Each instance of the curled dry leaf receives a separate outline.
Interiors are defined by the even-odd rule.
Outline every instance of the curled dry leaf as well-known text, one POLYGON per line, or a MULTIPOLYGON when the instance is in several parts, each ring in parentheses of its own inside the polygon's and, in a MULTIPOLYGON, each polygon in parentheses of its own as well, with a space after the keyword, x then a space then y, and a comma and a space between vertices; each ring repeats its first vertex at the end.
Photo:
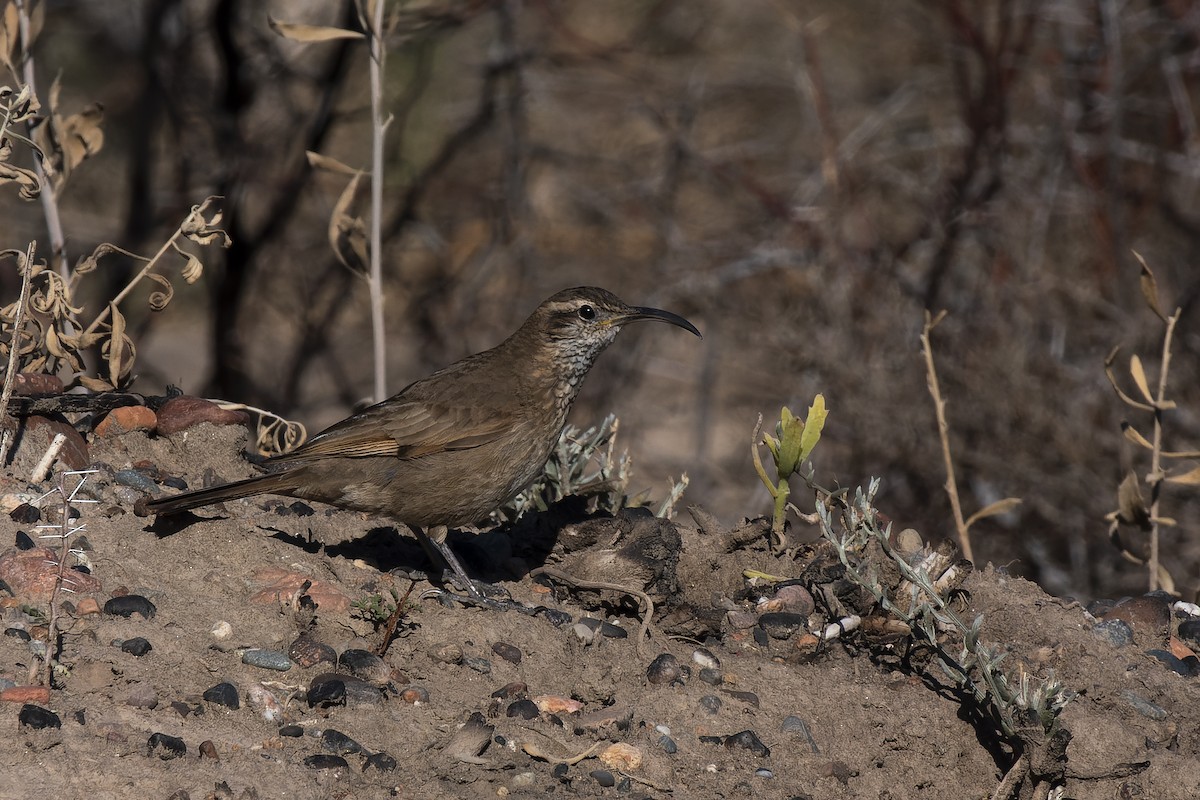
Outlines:
POLYGON ((351 216, 349 210, 353 203, 362 174, 359 170, 346 186, 334 207, 328 229, 328 235, 331 246, 338 259, 342 264, 358 274, 366 274, 369 262, 365 224, 361 217, 351 216))
POLYGON ((313 151, 306 151, 306 157, 310 166, 314 168, 349 176, 354 176, 361 173, 361 170, 351 167, 336 159, 313 151))
POLYGON ((110 243, 104 242, 97 246, 90 255, 79 260, 76 264, 73 271, 74 274, 86 274, 92 272, 97 268, 100 259, 112 254, 118 253, 137 260, 145 262, 147 259, 110 243))
POLYGON ((173 296, 173 287, 169 280, 163 276, 152 272, 148 272, 145 277, 163 288, 159 291, 152 291, 148 297, 148 303, 153 311, 161 311, 168 305, 173 296))
POLYGON ((1145 260, 1137 251, 1133 251, 1134 256, 1140 264, 1140 287, 1144 298, 1150 308, 1163 322, 1167 322, 1167 317, 1162 310, 1159 301, 1159 293, 1155 277, 1145 260))
POLYGON ((36 174, 32 171, 0 160, 0 184, 14 182, 18 184, 20 199, 29 200, 37 199, 41 192, 41 186, 36 174))
POLYGON ((209 196, 200 204, 192 207, 190 214, 180 227, 180 232, 191 240, 199 244, 208 245, 215 241, 219 241, 222 247, 228 248, 233 243, 228 234, 219 227, 223 214, 219 208, 212 209, 223 198, 219 196, 209 196), (207 218, 206 215, 211 212, 212 216, 207 218))
POLYGON ((78 113, 68 116, 59 113, 59 99, 61 91, 61 74, 53 82, 48 95, 49 114, 47 119, 33 130, 34 141, 43 155, 43 165, 50 176, 56 189, 61 188, 73 170, 83 161, 99 152, 103 145, 104 137, 101 125, 103 121, 103 107, 99 104, 91 104, 78 113))

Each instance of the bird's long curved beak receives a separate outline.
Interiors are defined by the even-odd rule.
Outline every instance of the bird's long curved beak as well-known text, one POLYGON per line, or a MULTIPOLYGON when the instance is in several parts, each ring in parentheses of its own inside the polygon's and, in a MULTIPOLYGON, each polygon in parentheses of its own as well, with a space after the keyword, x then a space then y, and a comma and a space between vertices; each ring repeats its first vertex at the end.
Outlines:
POLYGON ((632 307, 629 312, 618 318, 619 323, 640 320, 657 320, 671 324, 689 331, 702 339, 702 334, 691 322, 679 315, 660 309, 648 307, 632 307))

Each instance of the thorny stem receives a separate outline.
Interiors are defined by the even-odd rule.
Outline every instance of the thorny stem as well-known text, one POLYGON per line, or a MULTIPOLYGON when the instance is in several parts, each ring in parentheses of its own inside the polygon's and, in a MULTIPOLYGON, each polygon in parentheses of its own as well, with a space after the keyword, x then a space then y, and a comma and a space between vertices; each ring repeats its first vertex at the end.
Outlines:
POLYGON ((1160 489, 1164 478, 1161 467, 1163 429, 1162 420, 1166 399, 1166 387, 1169 369, 1171 345, 1176 324, 1181 314, 1181 309, 1177 308, 1174 314, 1168 318, 1163 344, 1162 361, 1154 407, 1154 425, 1151 469, 1149 477, 1151 488, 1150 521, 1150 550, 1148 566, 1149 576, 1149 591, 1153 592, 1159 590, 1159 509, 1161 497, 1160 489))
POLYGON ((941 394, 934 362, 930 334, 945 316, 944 311, 934 317, 926 310, 924 324, 920 339, 925 360, 927 375, 927 385, 934 402, 940 440, 947 478, 945 486, 950 502, 960 546, 963 555, 967 560, 974 561, 968 528, 963 516, 955 475, 949 440, 949 427, 945 413, 945 401, 941 394))

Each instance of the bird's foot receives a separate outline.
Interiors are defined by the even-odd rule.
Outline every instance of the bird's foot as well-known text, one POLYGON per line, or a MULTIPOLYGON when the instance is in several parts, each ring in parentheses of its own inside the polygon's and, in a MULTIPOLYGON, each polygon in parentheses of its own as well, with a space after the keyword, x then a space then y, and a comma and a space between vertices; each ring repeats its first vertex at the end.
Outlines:
POLYGON ((498 611, 515 611, 529 615, 535 614, 537 610, 512 599, 510 594, 501 587, 497 587, 493 585, 475 582, 476 593, 460 594, 443 589, 431 588, 421 593, 421 599, 435 599, 447 605, 457 603, 464 606, 481 608, 498 611), (490 596, 480 589, 486 587, 486 591, 499 592, 490 596))

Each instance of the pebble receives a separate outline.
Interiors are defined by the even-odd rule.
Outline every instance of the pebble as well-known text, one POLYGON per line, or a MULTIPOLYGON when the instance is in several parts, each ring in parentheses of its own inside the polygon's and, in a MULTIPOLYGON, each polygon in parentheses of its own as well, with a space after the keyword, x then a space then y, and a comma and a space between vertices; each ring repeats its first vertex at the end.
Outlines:
POLYGON ((723 693, 732 698, 756 708, 760 708, 760 701, 757 695, 753 692, 727 689, 722 689, 723 693))
POLYGON ((781 727, 784 732, 789 733, 796 733, 804 736, 814 754, 820 754, 821 751, 812 735, 808 726, 802 718, 794 715, 790 715, 784 719, 781 727))
POLYGON ((136 489, 148 494, 156 494, 158 489, 154 481, 142 472, 134 469, 124 469, 114 473, 114 480, 120 485, 136 489))
POLYGON ((198 704, 194 705, 181 701, 170 701, 170 706, 181 718, 186 718, 190 715, 203 713, 203 706, 198 704))
MULTIPOLYGON (((37 507, 29 503, 21 503, 9 512, 10 519, 19 524, 33 524, 40 521, 41 517, 41 512, 37 507)), ((17 545, 20 549, 19 533, 17 545)))
POLYGON ((1098 638, 1109 643, 1113 646, 1119 648, 1133 644, 1133 631, 1131 627, 1126 621, 1119 619, 1106 619, 1097 623, 1092 629, 1092 633, 1098 638))
POLYGON ((536 773, 526 771, 514 775, 510 782, 511 788, 519 790, 529 789, 534 786, 537 780, 536 773))
POLYGON ((32 638, 28 631, 22 628, 10 627, 4 631, 4 635, 10 637, 18 639, 27 643, 32 638))
POLYGON ((767 631, 760 627, 754 627, 752 631, 754 642, 760 647, 765 648, 769 647, 770 641, 767 631))
POLYGON ((204 691, 202 696, 204 700, 209 702, 236 710, 240 708, 240 699, 238 689, 233 684, 226 682, 221 682, 204 691))
POLYGON ((403 689, 400 694, 401 698, 404 702, 415 706, 428 704, 430 700, 430 693, 425 687, 417 685, 411 685, 403 689))
POLYGON ((588 774, 603 788, 609 788, 615 786, 616 782, 615 778, 611 772, 607 770, 594 770, 588 774))
POLYGON ((698 665, 701 669, 720 670, 720 662, 712 652, 705 648, 699 648, 692 653, 692 661, 698 665))
POLYGON ((280 727, 278 731, 280 736, 295 738, 303 737, 304 729, 302 726, 294 724, 289 724, 280 727))
POLYGON ((1104 620, 1121 619, 1133 626, 1135 638, 1146 646, 1153 646, 1166 641, 1171 625, 1171 605, 1162 597, 1151 595, 1122 599, 1102 616, 1104 620))
POLYGON ((1182 659, 1167 651, 1159 649, 1146 650, 1146 654, 1156 658, 1174 672, 1185 677, 1192 677, 1196 674, 1188 663, 1182 659))
POLYGON ((120 435, 135 431, 152 431, 157 425, 157 416, 152 410, 145 406, 124 406, 112 410, 97 424, 94 430, 95 434, 102 437, 107 437, 120 435))
POLYGON ((18 550, 23 551, 30 550, 37 546, 27 532, 18 530, 15 536, 14 545, 18 550))
POLYGON ((596 637, 596 630, 582 623, 577 623, 572 626, 571 630, 580 642, 586 646, 592 644, 596 637))
POLYGON ((220 761, 219 756, 217 752, 215 744, 210 740, 204 740, 199 746, 200 758, 208 758, 215 761, 220 761))
POLYGON ((799 631, 807 629, 807 615, 803 615, 784 611, 763 613, 758 620, 758 626, 772 638, 781 640, 789 638, 799 631))
POLYGON ((339 658, 339 663, 350 671, 352 675, 377 685, 384 685, 390 681, 392 676, 392 670, 382 658, 366 650, 354 648, 344 651, 339 658))
POLYGON ((659 746, 663 749, 663 751, 669 754, 675 754, 678 748, 676 743, 669 735, 662 735, 658 741, 659 746))
POLYGON ((1193 647, 1200 647, 1200 619, 1189 619, 1180 622, 1177 631, 1179 637, 1187 642, 1193 647))
POLYGON ((128 594, 111 598, 103 605, 103 613, 110 615, 128 618, 136 613, 148 620, 155 618, 157 610, 153 602, 143 596, 134 594, 128 594))
POLYGON ((551 623, 555 627, 562 627, 572 623, 572 618, 569 613, 556 609, 546 608, 542 608, 539 612, 541 616, 551 623))
POLYGON ((1161 721, 1167 718, 1168 712, 1161 707, 1143 698, 1130 690, 1126 689, 1121 691, 1121 695, 1140 713, 1148 718, 1161 721))
POLYGON ((771 770, 764 768, 760 768, 755 771, 754 776, 765 779, 771 779, 775 776, 771 770))
POLYGON ((345 758, 339 755, 323 754, 315 754, 305 758, 303 762, 305 766, 315 770, 328 769, 348 769, 349 765, 345 758))
POLYGON ((381 751, 367 756, 363 766, 363 771, 372 768, 382 772, 388 772, 396 770, 398 765, 396 758, 385 752, 381 751))
POLYGON ((157 415, 157 430, 159 434, 169 435, 183 431, 205 422, 216 425, 243 425, 249 420, 245 412, 225 410, 212 402, 201 398, 189 396, 178 396, 170 399, 159 408, 157 415))
POLYGON ((80 616, 87 616, 101 613, 101 608, 97 600, 91 596, 80 599, 75 612, 80 616))
POLYGON ((61 728, 61 720, 58 715, 47 709, 37 705, 29 703, 22 706, 18 716, 19 726, 35 729, 56 728, 61 728))
POLYGON ((567 714, 576 713, 582 710, 583 703, 566 697, 550 695, 542 695, 531 698, 540 711, 550 714, 567 714))
POLYGON ((320 737, 322 745, 325 749, 338 754, 347 753, 352 754, 362 752, 363 748, 359 743, 347 735, 334 729, 327 729, 322 732, 320 737))
POLYGON ((656 657, 647 668, 646 676, 649 683, 655 685, 682 683, 683 672, 677 658, 669 653, 663 653, 656 657))
MULTIPOLYGON (((10 593, 26 602, 48 603, 54 595, 59 576, 59 552, 46 547, 35 547, 25 551, 10 549, 0 555, 0 581, 10 593)), ((68 571, 69 587, 75 594, 86 594, 101 590, 101 583, 93 576, 74 571, 68 571)))
POLYGON ((492 651, 503 659, 515 665, 519 665, 523 658, 523 653, 518 647, 502 641, 498 641, 492 645, 492 651))
POLYGON ((713 686, 719 686, 723 683, 724 677, 722 672, 718 669, 705 667, 699 671, 699 679, 703 682, 713 686))
POLYGON ((121 650, 136 657, 141 657, 150 652, 153 648, 150 642, 142 637, 137 637, 123 641, 120 646, 121 650))
POLYGON ((491 697, 501 699, 526 698, 528 693, 528 686, 524 682, 516 681, 508 684, 492 693, 491 697))
POLYGON ((505 712, 507 717, 515 717, 526 720, 531 720, 537 718, 540 714, 540 710, 536 704, 532 701, 527 699, 521 699, 515 701, 509 705, 505 712))
POLYGON ((699 705, 707 712, 711 714, 718 714, 722 705, 720 698, 713 695, 704 695, 699 700, 699 705))
POLYGON ((228 621, 221 620, 214 624, 209 633, 218 640, 227 640, 232 636, 233 630, 231 625, 228 621))
POLYGON ((153 709, 157 707, 159 703, 159 698, 153 687, 146 684, 137 684, 130 691, 126 698, 126 704, 136 708, 148 709, 153 709))
POLYGON ((490 660, 480 657, 468 656, 464 656, 462 660, 464 665, 483 675, 490 675, 492 668, 492 664, 490 660))
POLYGON ((344 705, 346 701, 346 685, 342 678, 326 675, 316 677, 310 684, 306 697, 307 702, 310 708, 317 707, 327 707, 335 705, 344 705))
POLYGON ((50 699, 50 688, 45 686, 13 685, 0 690, 0 702, 23 703, 48 703, 50 699))
POLYGON ((170 760, 186 755, 187 749, 184 739, 158 732, 150 736, 147 743, 149 754, 157 754, 161 760, 170 760))
POLYGON ((241 662, 251 666, 283 672, 291 669, 292 663, 287 654, 281 651, 261 648, 253 648, 243 652, 241 662))
POLYGON ((268 722, 277 723, 283 719, 283 707, 272 691, 259 684, 253 684, 247 691, 247 700, 250 706, 259 712, 262 717, 268 722))
POLYGON ((611 745, 600 752, 598 758, 604 765, 612 769, 626 772, 639 770, 645 758, 640 750, 635 746, 625 743, 619 742, 611 745))
POLYGON ((754 731, 748 729, 725 737, 722 743, 726 749, 745 749, 759 757, 769 757, 770 749, 759 739, 754 731))
POLYGON ((301 667, 307 668, 323 662, 336 664, 338 659, 336 651, 330 646, 305 635, 301 635, 289 646, 288 655, 291 660, 301 667))
POLYGON ((436 661, 448 664, 458 664, 462 662, 463 656, 463 652, 460 646, 452 643, 448 643, 434 647, 429 651, 429 655, 436 661))

